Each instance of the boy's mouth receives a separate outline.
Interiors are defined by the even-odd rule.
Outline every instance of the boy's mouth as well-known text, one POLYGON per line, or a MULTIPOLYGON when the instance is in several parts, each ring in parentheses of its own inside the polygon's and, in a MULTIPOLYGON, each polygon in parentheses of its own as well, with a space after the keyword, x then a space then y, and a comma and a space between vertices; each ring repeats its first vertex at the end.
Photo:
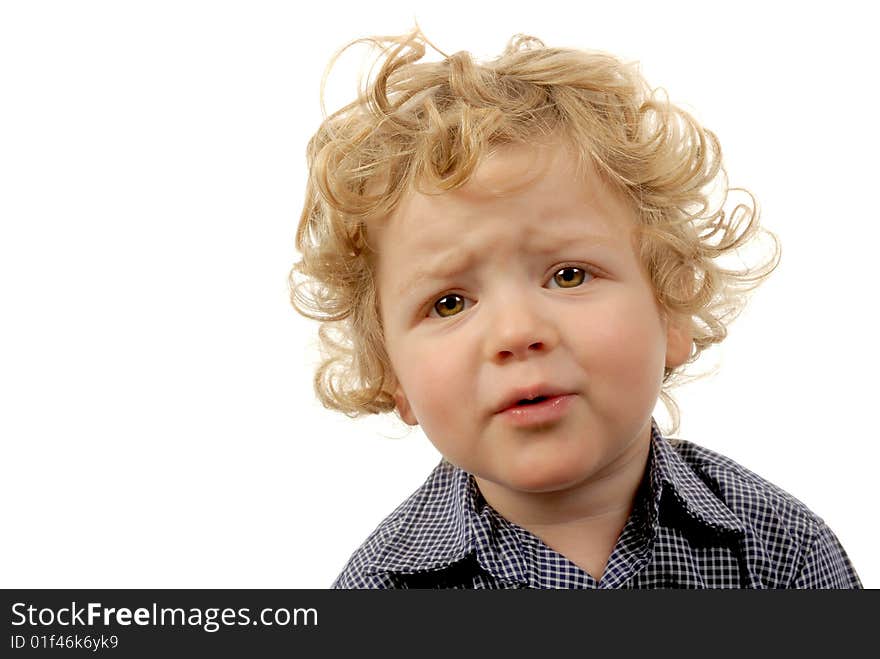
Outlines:
POLYGON ((545 396, 539 396, 533 399, 522 399, 517 402, 517 406, 535 404, 543 401, 548 398, 545 396))
POLYGON ((500 401, 494 412, 499 413, 503 412, 508 409, 535 405, 557 397, 561 395, 566 395, 572 392, 554 385, 539 382, 529 386, 516 388, 500 401))

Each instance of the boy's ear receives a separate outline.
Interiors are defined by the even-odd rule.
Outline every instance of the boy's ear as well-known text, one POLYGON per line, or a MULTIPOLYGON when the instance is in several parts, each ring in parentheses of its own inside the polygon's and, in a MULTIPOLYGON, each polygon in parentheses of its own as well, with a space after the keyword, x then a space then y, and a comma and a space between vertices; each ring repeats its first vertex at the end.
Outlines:
POLYGON ((403 421, 409 425, 413 426, 418 425, 418 421, 415 416, 409 404, 409 402, 401 386, 398 384, 393 395, 394 400, 399 414, 403 421))
POLYGON ((667 333, 666 366, 674 368, 684 363, 691 355, 693 344, 693 338, 691 329, 689 319, 678 316, 669 315, 667 322, 667 333))

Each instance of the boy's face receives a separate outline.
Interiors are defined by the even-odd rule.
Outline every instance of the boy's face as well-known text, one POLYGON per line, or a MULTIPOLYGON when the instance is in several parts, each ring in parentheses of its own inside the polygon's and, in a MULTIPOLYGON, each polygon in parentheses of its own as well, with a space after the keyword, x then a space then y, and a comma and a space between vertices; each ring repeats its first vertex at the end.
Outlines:
POLYGON ((482 165, 464 188, 432 197, 410 191, 395 214, 369 230, 378 255, 377 278, 387 350, 399 385, 394 398, 404 421, 421 425, 428 438, 449 461, 498 487, 519 492, 556 492, 602 478, 624 454, 650 438, 650 419, 661 388, 664 366, 679 366, 690 354, 691 336, 662 317, 647 274, 637 256, 632 236, 636 215, 624 199, 601 182, 593 168, 584 180, 576 180, 574 156, 561 148, 505 146, 482 165), (530 388, 534 393, 563 394, 538 407, 520 406, 514 411, 499 411, 530 388))

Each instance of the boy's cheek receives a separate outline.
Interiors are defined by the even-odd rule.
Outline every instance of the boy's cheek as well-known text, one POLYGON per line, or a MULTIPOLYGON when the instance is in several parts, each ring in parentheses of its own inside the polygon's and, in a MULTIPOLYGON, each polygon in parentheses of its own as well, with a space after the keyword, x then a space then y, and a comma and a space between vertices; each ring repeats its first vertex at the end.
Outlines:
POLYGON ((400 355, 402 367, 399 376, 402 389, 415 415, 423 426, 434 417, 441 417, 462 408, 475 395, 472 378, 465 373, 461 355, 443 349, 431 350, 407 350, 400 355))
POLYGON ((653 400, 661 384, 665 363, 665 340, 661 335, 646 331, 642 328, 630 326, 621 330, 620 341, 608 347, 605 378, 617 391, 629 391, 634 401, 643 397, 647 400, 653 400))
POLYGON ((461 375, 456 374, 456 369, 450 364, 449 360, 435 358, 425 360, 418 366, 418 372, 414 374, 413 379, 415 390, 412 394, 418 398, 420 403, 437 407, 447 405, 450 400, 458 398, 464 393, 466 383, 462 381, 461 375))

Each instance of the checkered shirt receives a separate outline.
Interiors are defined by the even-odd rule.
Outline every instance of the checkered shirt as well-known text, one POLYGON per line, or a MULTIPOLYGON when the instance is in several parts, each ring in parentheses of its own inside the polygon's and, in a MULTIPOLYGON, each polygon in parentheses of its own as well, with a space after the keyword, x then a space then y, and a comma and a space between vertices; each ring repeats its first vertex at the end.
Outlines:
POLYGON ((728 458, 687 441, 664 438, 652 418, 652 438, 646 472, 632 512, 598 581, 531 533, 500 516, 483 498, 472 475, 442 459, 423 485, 382 522, 351 557, 332 588, 462 588, 485 589, 516 588, 552 589, 573 588, 862 588, 861 582, 840 542, 825 522, 794 497, 728 458))

